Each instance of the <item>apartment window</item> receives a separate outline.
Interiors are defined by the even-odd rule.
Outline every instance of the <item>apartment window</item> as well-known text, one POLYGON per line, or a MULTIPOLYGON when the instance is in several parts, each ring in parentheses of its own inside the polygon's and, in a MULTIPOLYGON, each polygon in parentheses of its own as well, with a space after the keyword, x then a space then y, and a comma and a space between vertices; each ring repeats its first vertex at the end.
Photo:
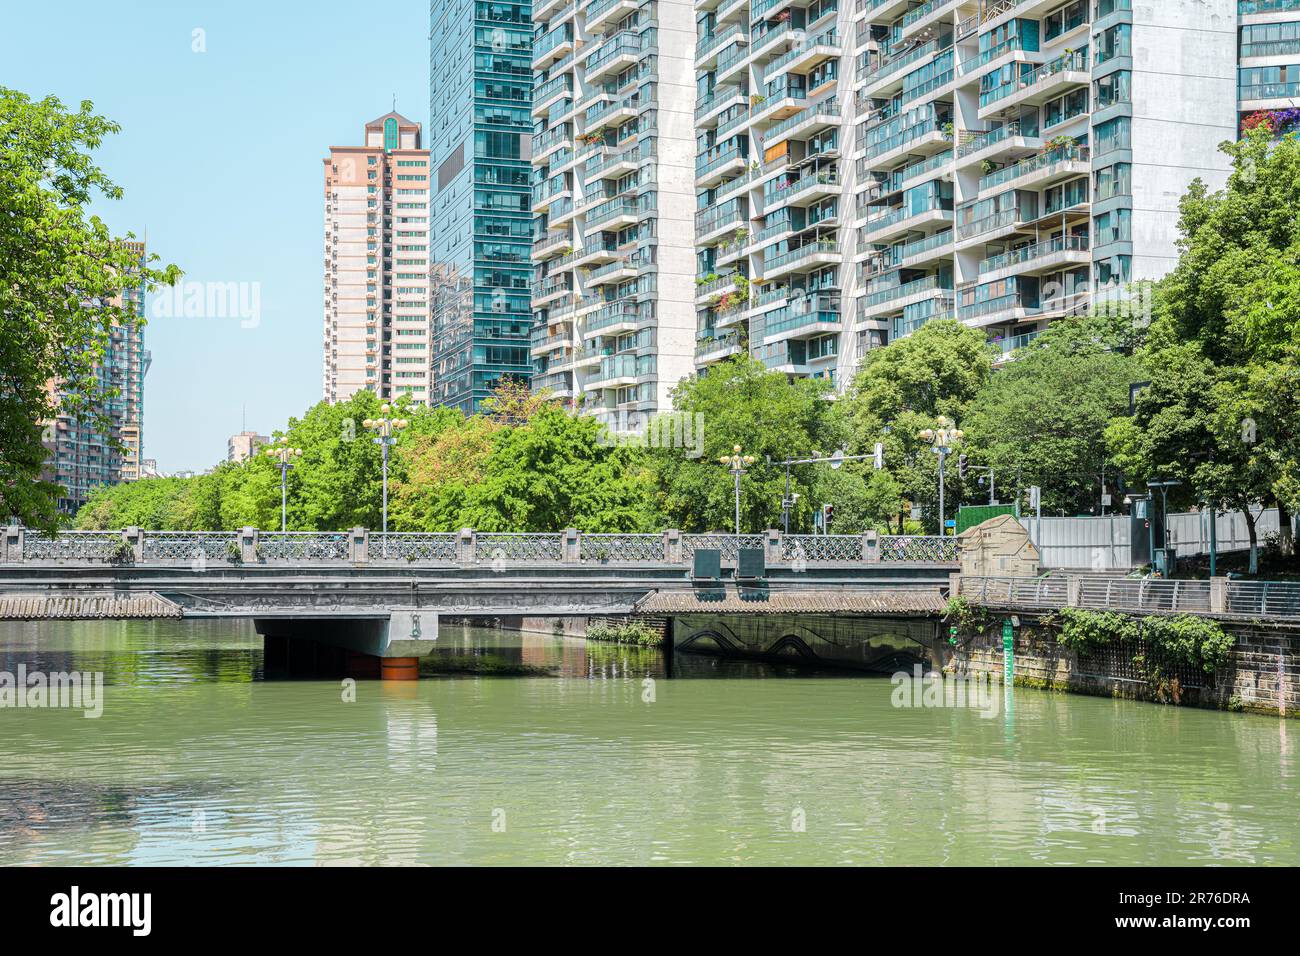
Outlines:
POLYGON ((1049 41, 1083 24, 1088 19, 1088 0, 1076 0, 1044 17, 1044 40, 1049 41))
POLYGON ((1129 283, 1131 276, 1131 257, 1120 255, 1097 261, 1094 266, 1096 283, 1099 286, 1120 285, 1129 283))
POLYGON ((1239 73, 1239 95, 1241 100, 1250 100, 1272 98, 1289 98, 1300 94, 1300 65, 1285 65, 1279 66, 1243 68, 1239 73))
POLYGON ((390 117, 385 120, 384 127, 384 146, 386 153, 398 148, 398 125, 395 118, 390 117))
POLYGON ((1095 217, 1095 228, 1094 232, 1096 244, 1100 246, 1119 241, 1128 241, 1131 236, 1131 209, 1124 208, 1111 211, 1095 217))
POLYGON ((1096 106, 1098 110, 1120 104, 1131 102, 1130 92, 1131 80, 1131 71, 1123 70, 1095 80, 1096 106))
POLYGON ((1094 44, 1095 53, 1095 63, 1099 65, 1117 57, 1131 56, 1131 34, 1132 28, 1130 24, 1124 23, 1108 28, 1098 35, 1094 44))
POLYGON ((1089 108, 1089 98, 1088 91, 1083 88, 1079 88, 1049 102, 1044 108, 1043 126, 1048 127, 1063 123, 1087 112, 1089 108))
POLYGON ((1131 125, 1129 117, 1118 117, 1095 126, 1095 135, 1096 155, 1100 156, 1114 150, 1129 148, 1131 140, 1131 125))
POLYGON ((1049 215, 1072 207, 1088 201, 1088 179, 1084 177, 1049 188, 1045 194, 1045 203, 1044 214, 1049 215))
POLYGON ((1127 163, 1116 163, 1098 170, 1096 174, 1096 201, 1100 203, 1118 196, 1131 194, 1131 165, 1127 163))

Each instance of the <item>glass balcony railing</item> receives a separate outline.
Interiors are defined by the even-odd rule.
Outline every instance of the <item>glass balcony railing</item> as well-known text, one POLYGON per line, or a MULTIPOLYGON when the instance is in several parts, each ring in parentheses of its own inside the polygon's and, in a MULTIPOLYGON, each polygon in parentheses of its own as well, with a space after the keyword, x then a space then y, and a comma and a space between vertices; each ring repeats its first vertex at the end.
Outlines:
POLYGON ((880 306, 919 294, 934 291, 942 291, 950 295, 954 292, 950 280, 936 275, 931 275, 905 283, 869 292, 861 300, 863 307, 870 308, 880 306))
POLYGON ((979 184, 980 191, 992 189, 1025 175, 1066 162, 1088 162, 1090 158, 1089 147, 1076 145, 1051 149, 983 176, 979 184))
POLYGON ((984 274, 1027 263, 1052 255, 1065 252, 1087 252, 1090 247, 1089 237, 1085 236, 1069 236, 1044 240, 982 260, 978 266, 978 274, 984 274))
POLYGON ((818 325, 839 323, 841 319, 840 301, 838 296, 823 294, 817 294, 790 302, 786 307, 770 314, 764 322, 763 333, 765 338, 818 325))
POLYGON ((923 239, 917 240, 901 245, 893 246, 886 250, 868 272, 874 274, 886 271, 912 258, 936 250, 949 248, 953 242, 953 234, 951 229, 942 231, 923 239))
POLYGON ((960 143, 957 148, 957 158, 964 158, 1012 137, 1038 137, 1039 131, 1036 123, 1028 123, 1016 120, 989 131, 972 135, 964 132, 960 143))
POLYGON ((794 265, 813 258, 819 255, 837 255, 841 251, 839 243, 833 240, 820 240, 794 249, 788 250, 766 260, 765 269, 770 272, 775 269, 790 265, 794 265))

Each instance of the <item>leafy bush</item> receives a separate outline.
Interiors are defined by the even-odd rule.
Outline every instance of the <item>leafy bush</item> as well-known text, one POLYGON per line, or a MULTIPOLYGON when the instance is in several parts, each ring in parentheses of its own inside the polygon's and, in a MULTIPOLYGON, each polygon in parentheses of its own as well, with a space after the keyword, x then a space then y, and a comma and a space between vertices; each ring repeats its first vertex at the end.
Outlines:
POLYGON ((1057 638, 1061 645, 1078 652, 1093 650, 1114 642, 1124 643, 1145 642, 1150 652, 1141 660, 1153 677, 1159 676, 1167 665, 1186 664, 1212 675, 1228 660, 1235 642, 1233 635, 1225 631, 1217 621, 1188 614, 1169 616, 1148 616, 1139 620, 1114 612, 1100 612, 1066 608, 1060 612, 1061 627, 1057 638))
POLYGON ((642 621, 629 621, 617 624, 604 621, 597 621, 587 627, 586 636, 589 640, 645 646, 659 646, 663 640, 661 636, 642 621))

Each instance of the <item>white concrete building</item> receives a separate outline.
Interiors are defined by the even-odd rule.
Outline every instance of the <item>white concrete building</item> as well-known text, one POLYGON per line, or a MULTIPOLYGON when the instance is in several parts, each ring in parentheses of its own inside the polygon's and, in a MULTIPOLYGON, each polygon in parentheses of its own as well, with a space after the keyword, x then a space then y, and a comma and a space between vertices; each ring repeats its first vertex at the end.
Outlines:
POLYGON ((867 351, 937 318, 954 316, 985 331, 1007 351, 1029 340, 1051 319, 1090 308, 1100 294, 1165 274, 1176 260, 1177 202, 1198 175, 1214 189, 1225 183, 1229 163, 1216 147, 1238 134, 1240 81, 1243 109, 1276 107, 1300 82, 1300 55, 1292 27, 1261 28, 1246 50, 1248 24, 1300 19, 1300 0, 1239 0, 1209 0, 697 0, 699 298, 697 364, 702 368, 743 348, 792 375, 824 376, 846 386, 867 351), (1238 26, 1245 58, 1238 76, 1238 26))
POLYGON ((532 354, 535 390, 547 389, 619 430, 638 430, 650 414, 671 408, 670 389, 694 372, 694 162, 693 9, 683 0, 542 0, 533 4, 534 134, 532 144, 535 220, 532 354))

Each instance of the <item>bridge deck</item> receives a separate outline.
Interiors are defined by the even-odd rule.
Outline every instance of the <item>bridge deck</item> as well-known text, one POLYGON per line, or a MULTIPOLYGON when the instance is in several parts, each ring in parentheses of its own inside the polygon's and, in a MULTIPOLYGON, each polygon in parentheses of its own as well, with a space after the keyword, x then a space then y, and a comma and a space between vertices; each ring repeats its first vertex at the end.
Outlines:
POLYGON ((755 615, 800 613, 905 616, 938 614, 944 610, 945 601, 937 587, 862 591, 848 590, 786 590, 770 591, 760 588, 704 588, 655 592, 638 601, 634 608, 637 613, 661 615, 700 614, 732 614, 755 615))

